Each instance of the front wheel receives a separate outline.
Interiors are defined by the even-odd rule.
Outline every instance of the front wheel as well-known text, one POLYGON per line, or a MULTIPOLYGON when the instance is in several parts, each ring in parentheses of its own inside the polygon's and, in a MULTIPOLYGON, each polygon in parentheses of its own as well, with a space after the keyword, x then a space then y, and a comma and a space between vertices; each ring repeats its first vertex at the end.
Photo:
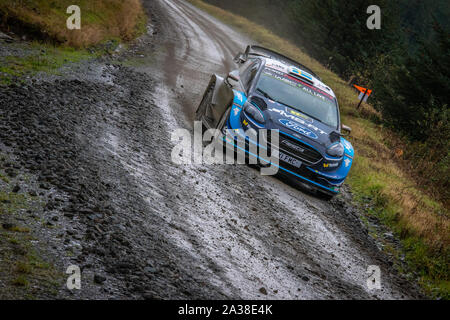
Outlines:
POLYGON ((325 201, 329 201, 334 198, 335 195, 334 194, 330 194, 319 191, 317 191, 317 194, 319 198, 325 200, 325 201))
POLYGON ((232 106, 228 107, 222 116, 217 125, 217 128, 220 132, 224 134, 226 132, 224 132, 227 122, 228 119, 231 112, 231 107, 232 106))
POLYGON ((223 138, 226 135, 227 123, 231 111, 231 107, 229 107, 224 113, 220 119, 217 124, 216 129, 210 141, 205 141, 203 145, 216 144, 220 147, 222 147, 222 151, 225 156, 226 152, 227 146, 223 138))

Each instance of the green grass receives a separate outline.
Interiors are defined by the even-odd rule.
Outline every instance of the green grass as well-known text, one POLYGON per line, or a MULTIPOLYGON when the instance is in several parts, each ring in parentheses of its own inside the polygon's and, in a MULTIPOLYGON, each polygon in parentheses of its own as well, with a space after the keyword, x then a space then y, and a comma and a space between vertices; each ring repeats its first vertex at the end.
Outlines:
POLYGON ((13 280, 12 284, 16 286, 24 287, 28 286, 29 282, 28 281, 24 275, 19 275, 18 277, 13 280))
POLYGON ((4 173, 0 172, 0 180, 1 180, 6 183, 9 183, 9 179, 4 173))
MULTIPOLYGON (((435 245, 426 242, 427 235, 418 235, 411 226, 410 219, 404 217, 402 213, 405 209, 401 202, 401 190, 396 189, 400 194, 395 196, 385 191, 395 185, 399 188, 408 187, 409 181, 381 172, 375 172, 376 168, 371 168, 371 161, 370 157, 359 156, 352 167, 353 171, 346 182, 351 186, 356 201, 363 204, 367 204, 373 207, 368 213, 379 218, 381 222, 392 230, 396 236, 402 240, 403 249, 409 269, 404 272, 414 272, 419 275, 419 281, 426 293, 432 296, 450 299, 449 274, 449 249, 445 241, 435 245)), ((447 210, 438 202, 430 198, 419 190, 414 188, 408 191, 414 194, 417 199, 421 199, 423 203, 423 208, 415 208, 415 212, 426 209, 430 216, 438 217, 447 210)), ((445 233, 445 227, 437 225, 434 231, 438 233, 445 233)))
POLYGON ((23 194, 3 191, 1 191, 0 194, 0 214, 12 214, 20 209, 23 209, 28 208, 29 203, 29 199, 23 194))
MULTIPOLYGON (((0 299, 34 299, 34 298, 55 296, 63 283, 63 273, 57 270, 53 264, 41 254, 45 252, 45 248, 41 247, 37 248, 33 243, 36 239, 33 233, 32 225, 25 225, 31 221, 24 222, 20 219, 22 214, 27 210, 33 210, 37 211, 42 210, 44 203, 39 197, 32 197, 25 193, 15 193, 10 191, 20 178, 23 182, 25 175, 21 174, 16 178, 11 178, 0 181, 0 221, 11 222, 13 227, 4 228, 0 223, 0 283, 4 284, 0 290, 0 299)), ((4 176, 4 172, 2 168, 2 163, 12 160, 0 154, 0 176, 4 176)), ((35 221, 33 225, 37 225, 35 221)))
POLYGON ((0 0, 0 22, 2 18, 7 21, 11 17, 23 25, 24 29, 39 30, 44 30, 49 39, 45 38, 46 42, 16 43, 7 45, 25 52, 25 56, 0 56, 0 84, 10 84, 18 82, 23 82, 25 77, 35 75, 40 72, 52 74, 58 74, 61 68, 66 64, 94 58, 111 52, 123 41, 130 40, 146 32, 147 18, 143 10, 140 0, 128 0, 119 3, 112 0, 94 0, 90 1, 84 0, 77 2, 82 11, 82 30, 67 30, 66 25, 67 14, 65 9, 73 3, 69 0, 56 1, 34 0, 12 2, 8 0, 0 0), (52 40, 50 45, 47 40, 52 40))
POLYGON ((77 62, 95 57, 96 55, 85 50, 77 50, 69 47, 48 45, 35 42, 24 48, 24 52, 29 52, 25 57, 14 56, 0 57, 0 81, 7 84, 24 77, 28 75, 33 76, 39 72, 43 72, 52 74, 56 74, 61 67, 70 62, 77 62))
POLYGON ((80 0, 76 1, 68 0, 49 1, 45 0, 21 0, 17 1, 5 0, 0 0, 0 19, 7 22, 11 20, 16 24, 20 24, 22 28, 40 32, 41 36, 54 41, 76 47, 86 47, 98 44, 113 37, 126 41, 130 40, 141 34, 142 27, 146 20, 146 16, 140 0, 80 0), (69 5, 79 5, 81 12, 81 30, 69 30, 66 25, 66 21, 70 15, 65 12, 69 5))
POLYGON ((31 265, 25 262, 19 261, 16 265, 16 270, 18 273, 25 274, 30 274, 32 269, 31 265))
MULTIPOLYGON (((419 282, 427 294, 434 297, 450 298, 449 284, 450 270, 450 253, 449 249, 450 237, 449 210, 424 188, 411 178, 411 174, 396 155, 395 146, 404 141, 390 130, 381 126, 381 117, 370 105, 363 103, 360 110, 356 110, 357 94, 344 80, 309 56, 294 44, 274 34, 269 30, 244 18, 198 0, 188 0, 193 4, 252 38, 261 45, 273 49, 305 64, 317 73, 335 92, 340 105, 342 121, 353 129, 349 138, 355 149, 355 158, 347 182, 351 188, 356 201, 362 204, 369 204, 371 208, 365 214, 369 216, 375 216, 401 240, 404 251, 395 255, 405 254, 408 270, 403 270, 407 274, 415 273, 419 275, 419 282)), ((382 236, 374 234, 378 239, 382 236)), ((395 250, 388 246, 388 250, 395 250)))

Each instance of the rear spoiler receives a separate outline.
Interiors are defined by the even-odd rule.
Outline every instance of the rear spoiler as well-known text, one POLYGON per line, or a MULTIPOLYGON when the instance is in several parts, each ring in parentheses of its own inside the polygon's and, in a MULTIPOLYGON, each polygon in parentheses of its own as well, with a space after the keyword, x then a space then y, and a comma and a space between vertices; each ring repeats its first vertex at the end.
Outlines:
POLYGON ((246 47, 245 53, 240 53, 233 59, 237 63, 241 63, 246 62, 249 56, 260 56, 280 61, 284 63, 292 65, 309 73, 318 79, 321 80, 319 76, 309 68, 294 60, 281 54, 266 48, 254 45, 250 45, 246 47))

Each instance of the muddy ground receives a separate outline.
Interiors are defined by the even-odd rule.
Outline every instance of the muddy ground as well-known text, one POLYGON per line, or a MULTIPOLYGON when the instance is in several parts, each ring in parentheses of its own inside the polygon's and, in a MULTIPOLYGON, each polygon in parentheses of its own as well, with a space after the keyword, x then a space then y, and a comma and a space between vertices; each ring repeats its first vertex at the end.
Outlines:
MULTIPOLYGON (((18 193, 29 193, 43 201, 42 209, 24 210, 12 215, 0 215, 1 223, 23 223, 37 239, 34 244, 63 273, 71 263, 82 267, 82 289, 69 291, 62 282, 54 296, 58 298, 109 299, 330 299, 410 299, 422 297, 417 287, 394 271, 393 259, 380 250, 380 246, 369 234, 361 218, 364 214, 352 204, 350 192, 345 188, 344 193, 329 203, 287 184, 275 177, 261 176, 257 170, 244 165, 176 165, 170 160, 172 149, 171 134, 177 127, 192 130, 195 110, 212 73, 224 74, 233 65, 231 57, 253 42, 184 1, 162 0, 146 0, 145 4, 151 18, 147 33, 128 48, 111 56, 65 67, 60 75, 39 75, 24 82, 0 87, 0 152, 6 156, 0 163, 2 170, 21 187, 18 193), (366 283, 368 265, 378 265, 381 269, 381 290, 369 290, 366 283)), ((0 52, 7 53, 9 43, 3 42, 0 52)), ((46 293, 36 292, 36 298, 47 297, 46 293)), ((0 187, 11 188, 0 182, 0 187)))

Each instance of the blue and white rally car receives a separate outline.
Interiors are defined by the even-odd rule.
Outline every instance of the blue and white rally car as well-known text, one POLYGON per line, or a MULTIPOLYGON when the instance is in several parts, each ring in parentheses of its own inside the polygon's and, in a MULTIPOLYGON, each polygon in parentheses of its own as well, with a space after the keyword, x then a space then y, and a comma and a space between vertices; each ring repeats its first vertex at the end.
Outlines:
MULTIPOLYGON (((239 53, 235 59, 239 69, 231 71, 225 79, 217 75, 212 76, 201 102, 196 112, 196 120, 201 121, 206 129, 216 128, 223 132, 227 129, 246 131, 250 128, 257 129, 279 129, 279 172, 302 184, 319 191, 325 198, 330 199, 338 192, 349 172, 354 155, 353 147, 344 137, 343 131, 350 135, 351 129, 340 122, 339 106, 335 94, 315 73, 296 61, 268 49, 257 46, 248 46, 245 53, 239 53)), ((233 145, 233 140, 224 139, 233 145)))

